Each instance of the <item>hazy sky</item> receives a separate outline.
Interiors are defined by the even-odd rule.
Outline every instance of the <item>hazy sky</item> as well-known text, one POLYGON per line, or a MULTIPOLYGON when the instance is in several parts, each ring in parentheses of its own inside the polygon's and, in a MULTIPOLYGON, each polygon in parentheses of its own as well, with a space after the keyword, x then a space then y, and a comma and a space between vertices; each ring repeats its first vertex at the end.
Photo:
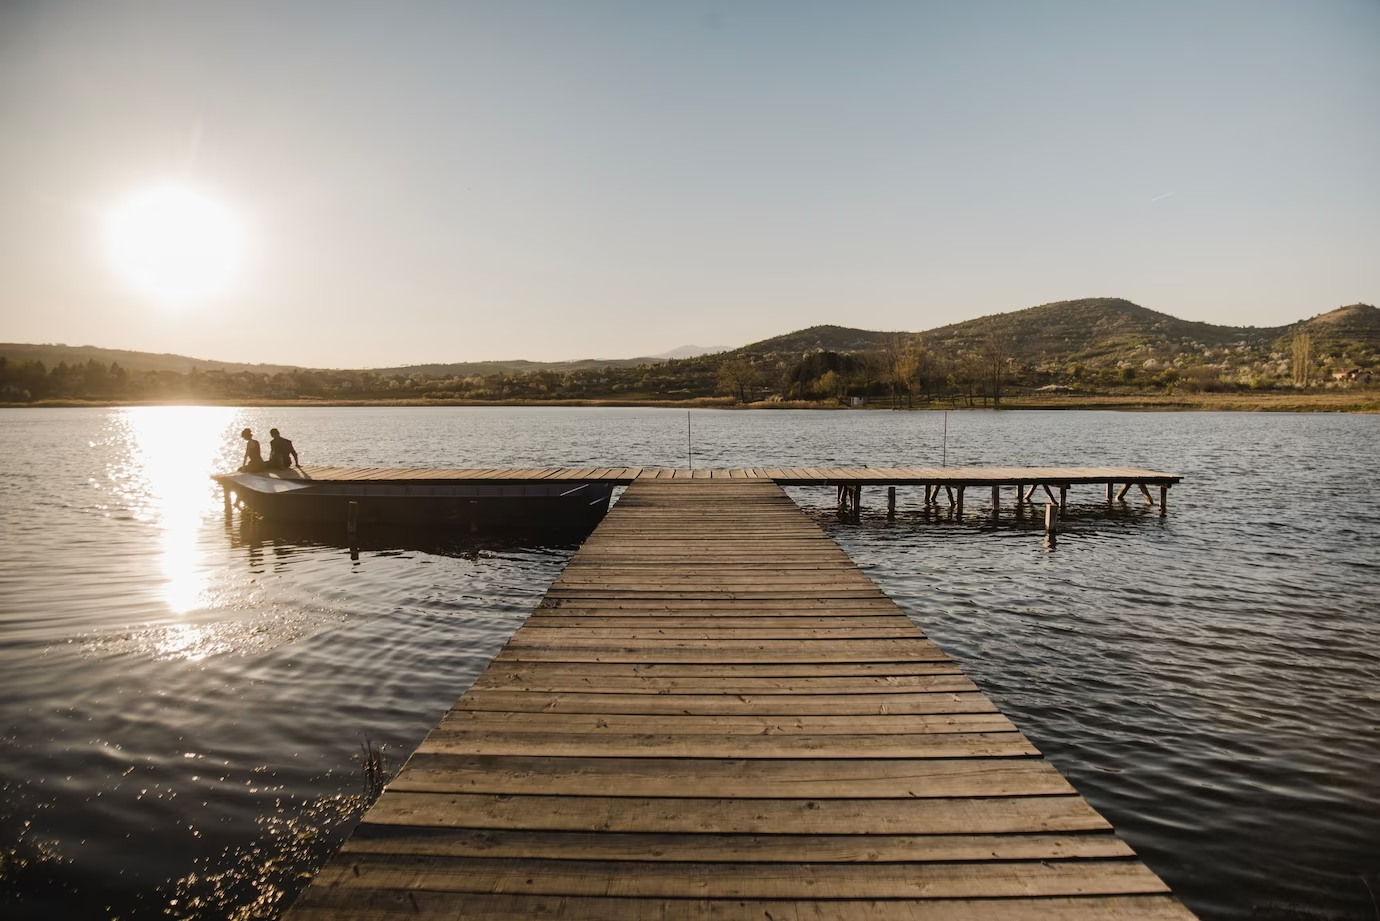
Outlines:
POLYGON ((1027 2, 1023 3, 592 2, 390 3, 298 2, 0 2, 0 341, 61 342, 319 366, 379 366, 444 359, 627 357, 687 344, 734 345, 819 323, 911 330, 1060 299, 1115 295, 1189 319, 1272 326, 1360 300, 1380 302, 1380 2, 1027 2), (110 266, 101 237, 106 212, 125 195, 173 179, 224 202, 245 224, 251 248, 241 278, 224 297, 171 307, 135 293, 110 266))

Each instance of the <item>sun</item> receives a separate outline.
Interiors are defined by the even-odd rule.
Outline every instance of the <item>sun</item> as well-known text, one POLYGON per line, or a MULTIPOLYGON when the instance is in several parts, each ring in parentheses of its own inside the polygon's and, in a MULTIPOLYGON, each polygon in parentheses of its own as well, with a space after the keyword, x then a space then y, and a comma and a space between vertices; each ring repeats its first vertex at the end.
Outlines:
POLYGON ((244 228, 235 214, 220 202, 184 185, 164 184, 143 189, 116 203, 106 215, 106 240, 108 255, 115 268, 140 292, 162 302, 185 303, 207 299, 228 292, 242 269, 246 246, 244 228))

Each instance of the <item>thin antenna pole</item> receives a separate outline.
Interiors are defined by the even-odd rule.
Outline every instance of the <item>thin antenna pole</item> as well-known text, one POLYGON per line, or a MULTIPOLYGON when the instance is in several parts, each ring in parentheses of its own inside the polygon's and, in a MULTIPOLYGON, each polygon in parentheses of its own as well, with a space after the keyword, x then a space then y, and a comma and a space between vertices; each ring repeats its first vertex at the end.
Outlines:
POLYGON ((942 467, 947 467, 947 411, 945 411, 943 422, 944 423, 943 432, 942 467))
POLYGON ((689 468, 693 470, 693 452, 691 438, 691 415, 689 410, 687 410, 687 455, 689 468))

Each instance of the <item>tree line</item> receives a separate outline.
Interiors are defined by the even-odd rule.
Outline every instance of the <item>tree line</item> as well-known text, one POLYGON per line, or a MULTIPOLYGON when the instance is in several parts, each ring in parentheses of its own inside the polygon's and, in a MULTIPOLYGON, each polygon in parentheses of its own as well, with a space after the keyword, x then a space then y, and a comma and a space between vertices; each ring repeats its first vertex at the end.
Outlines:
POLYGON ((931 341, 920 335, 897 334, 881 338, 875 348, 848 351, 756 352, 751 349, 633 366, 515 371, 476 374, 297 369, 270 374, 245 370, 136 371, 95 361, 46 367, 41 361, 11 361, 0 355, 0 403, 21 403, 47 400, 168 401, 191 399, 238 401, 287 399, 448 401, 689 400, 715 397, 745 404, 764 401, 845 404, 858 400, 901 407, 940 402, 956 405, 998 405, 1012 393, 1045 390, 1104 392, 1117 388, 1207 391, 1313 386, 1331 381, 1331 366, 1315 355, 1316 343, 1304 333, 1294 337, 1290 354, 1218 349, 1208 361, 1202 353, 1134 351, 1134 361, 1105 359, 1095 366, 1074 360, 1036 359, 1021 354, 1010 337, 995 329, 961 343, 931 341))

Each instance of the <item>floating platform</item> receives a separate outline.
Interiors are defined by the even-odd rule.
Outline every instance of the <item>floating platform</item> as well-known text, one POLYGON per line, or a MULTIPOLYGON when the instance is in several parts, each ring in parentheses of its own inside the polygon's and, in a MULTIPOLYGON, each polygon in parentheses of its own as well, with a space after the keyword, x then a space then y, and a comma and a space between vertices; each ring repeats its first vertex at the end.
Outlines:
MULTIPOLYGON (((288 911, 289 921, 332 919, 730 919, 891 919, 1188 921, 1194 917, 1039 751, 768 476, 645 476, 638 471, 622 498, 578 551, 531 616, 407 761, 350 837, 288 911)), ((599 480, 582 470, 572 481, 599 480)))
POLYGON ((213 478, 225 489, 228 508, 232 494, 254 513, 269 520, 305 523, 345 522, 352 530, 362 525, 458 527, 471 529, 589 529, 607 513, 614 485, 600 481, 496 482, 436 478, 425 480, 375 480, 362 484, 351 481, 311 477, 309 471, 277 470, 269 472, 220 475, 213 478))

